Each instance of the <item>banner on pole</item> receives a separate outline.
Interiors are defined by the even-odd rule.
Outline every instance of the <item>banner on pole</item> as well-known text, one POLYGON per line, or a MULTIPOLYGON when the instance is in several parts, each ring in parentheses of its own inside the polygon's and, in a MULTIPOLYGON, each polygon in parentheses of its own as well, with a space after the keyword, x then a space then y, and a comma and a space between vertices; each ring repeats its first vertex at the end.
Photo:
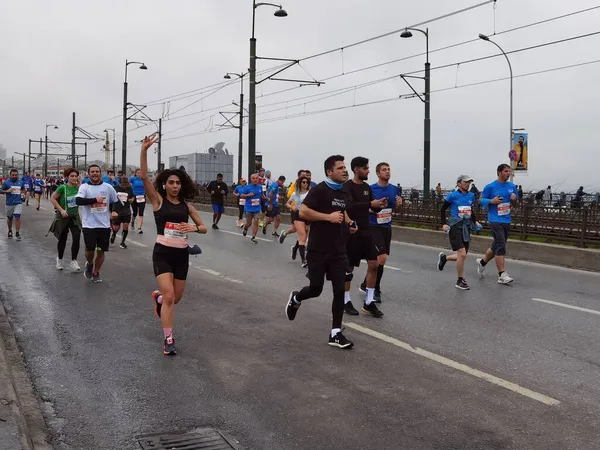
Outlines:
POLYGON ((513 146, 509 154, 511 161, 512 170, 517 171, 526 172, 528 169, 528 133, 515 133, 513 137, 513 146))

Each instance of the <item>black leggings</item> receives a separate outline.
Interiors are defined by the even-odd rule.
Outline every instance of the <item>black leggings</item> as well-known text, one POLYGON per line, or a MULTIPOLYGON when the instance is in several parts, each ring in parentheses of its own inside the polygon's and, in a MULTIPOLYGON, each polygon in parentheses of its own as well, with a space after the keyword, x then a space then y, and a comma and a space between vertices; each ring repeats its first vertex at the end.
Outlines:
POLYGON ((243 205, 238 205, 239 211, 239 220, 242 220, 244 214, 244 210, 245 206, 243 205))
POLYGON ((135 222, 135 219, 138 215, 142 217, 144 216, 145 204, 145 202, 138 203, 137 200, 134 200, 131 205, 132 209, 132 223, 135 222))
POLYGON ((81 232, 80 228, 76 225, 72 218, 64 229, 62 233, 59 237, 57 246, 58 252, 58 257, 62 260, 65 252, 68 235, 70 229, 72 238, 71 255, 71 260, 76 260, 79 252, 80 246, 80 240, 81 232))

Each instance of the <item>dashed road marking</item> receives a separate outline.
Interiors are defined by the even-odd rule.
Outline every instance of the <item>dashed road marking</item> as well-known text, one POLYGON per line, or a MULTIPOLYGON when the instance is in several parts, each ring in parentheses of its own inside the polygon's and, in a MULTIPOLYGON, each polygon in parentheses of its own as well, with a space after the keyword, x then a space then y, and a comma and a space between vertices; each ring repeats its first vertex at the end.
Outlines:
POLYGON ((600 315, 600 311, 576 306, 548 300, 537 298, 532 298, 533 301, 540 302, 552 305, 575 310, 584 312, 597 315, 600 315))
POLYGON ((413 273, 411 272, 413 271, 409 271, 399 268, 389 265, 388 266, 386 263, 385 268, 393 270, 398 271, 409 274, 413 273))
POLYGON ((148 245, 131 240, 127 241, 128 244, 132 244, 141 247, 148 247, 148 245))
POLYGON ((454 369, 470 375, 537 401, 547 405, 554 406, 560 404, 560 401, 540 393, 536 392, 495 376, 470 367, 466 365, 423 349, 411 345, 373 330, 354 323, 345 322, 345 326, 360 332, 403 349, 417 355, 454 369))
POLYGON ((243 284, 243 281, 233 278, 227 276, 220 273, 220 272, 210 269, 197 266, 193 266, 200 270, 207 273, 212 275, 237 284, 243 284))
MULTIPOLYGON (((227 230, 220 229, 218 232, 222 232, 232 234, 241 237, 245 237, 239 232, 234 232, 227 230)), ((262 241, 272 243, 270 242, 275 242, 272 240, 261 238, 257 236, 256 239, 262 241)), ((250 236, 246 237, 249 238, 249 237, 250 236)))

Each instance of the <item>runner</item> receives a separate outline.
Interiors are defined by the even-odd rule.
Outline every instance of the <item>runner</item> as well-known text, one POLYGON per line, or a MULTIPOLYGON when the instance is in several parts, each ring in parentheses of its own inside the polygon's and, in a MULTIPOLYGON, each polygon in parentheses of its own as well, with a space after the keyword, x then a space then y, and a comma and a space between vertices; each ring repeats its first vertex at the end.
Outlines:
POLYGON ((107 175, 105 175, 102 179, 102 181, 115 187, 119 185, 119 181, 115 176, 114 172, 111 168, 107 170, 107 175))
MULTIPOLYGON (((305 252, 309 227, 305 220, 300 217, 299 210, 311 187, 309 180, 306 176, 301 176, 296 182, 295 192, 290 198, 287 203, 287 206, 291 211, 292 222, 295 229, 298 233, 298 250, 300 254, 302 263, 300 267, 305 268, 309 265, 306 260, 306 252, 305 252)), ((294 260, 295 258, 295 245, 292 249, 292 254, 294 260)), ((283 231, 282 236, 287 233, 283 231)), ((280 242, 284 242, 283 241, 280 236, 280 242)))
POLYGON ((213 220, 212 229, 218 230, 218 223, 221 217, 224 212, 224 197, 229 193, 226 183, 223 182, 223 176, 220 172, 217 176, 216 181, 211 181, 207 187, 207 191, 211 194, 211 201, 213 212, 213 220))
MULTIPOLYGON (((297 181, 299 179, 303 176, 306 176, 306 170, 302 169, 298 171, 297 178, 296 182, 292 182, 288 188, 287 192, 287 196, 288 200, 294 195, 296 187, 297 181)), ((281 235, 279 239, 279 243, 282 244, 287 236, 294 233, 297 231, 295 227, 293 219, 291 221, 292 225, 289 229, 284 231, 281 235)), ((297 240, 291 250, 291 254, 292 260, 296 259, 299 246, 299 241, 297 240)))
POLYGON ((509 181, 512 171, 509 165, 505 164, 500 164, 497 169, 498 179, 484 187, 479 201, 481 205, 488 208, 488 222, 490 225, 493 237, 493 241, 491 246, 482 259, 477 259, 477 270, 479 275, 483 278, 486 266, 494 257, 498 271, 498 284, 509 284, 514 281, 505 270, 505 265, 506 243, 510 231, 511 215, 511 205, 518 201, 517 187, 509 181))
POLYGON ((238 198, 238 203, 239 217, 236 223, 236 227, 242 227, 244 223, 243 221, 244 211, 246 200, 245 198, 241 198, 241 194, 242 194, 247 184, 246 180, 243 178, 241 178, 238 185, 235 188, 233 194, 235 196, 238 198))
POLYGON ((122 249, 127 249, 127 246, 125 242, 128 234, 129 226, 131 219, 131 205, 135 199, 131 184, 126 177, 122 177, 120 181, 115 188, 117 195, 119 201, 111 204, 111 211, 116 212, 118 217, 112 217, 111 222, 112 234, 110 240, 111 245, 115 242, 116 236, 122 225, 122 239, 119 247, 122 249))
MULTIPOLYGON (((262 228, 263 234, 266 234, 266 231, 269 224, 274 222, 274 229, 271 236, 279 237, 277 231, 281 221, 281 215, 279 205, 279 192, 285 181, 285 176, 280 176, 277 181, 271 183, 267 191, 266 196, 267 215, 268 217, 267 221, 262 228)), ((268 172, 269 176, 270 172, 268 172)))
POLYGON ((46 184, 44 180, 42 179, 40 174, 36 174, 35 179, 33 183, 34 198, 36 202, 36 210, 40 210, 40 206, 41 198, 43 194, 44 187, 46 184))
POLYGON ((374 199, 370 186, 365 182, 368 178, 369 172, 368 158, 356 157, 351 162, 351 169, 355 177, 345 183, 344 190, 350 196, 350 203, 348 207, 348 215, 357 222, 358 232, 352 235, 348 242, 348 253, 349 267, 346 275, 345 312, 350 315, 358 315, 358 311, 352 306, 350 291, 354 267, 359 267, 361 259, 366 259, 368 264, 366 279, 366 294, 362 309, 362 311, 380 319, 383 315, 374 302, 374 293, 378 267, 377 260, 377 251, 373 245, 372 236, 369 229, 369 213, 371 209, 378 212, 383 208, 387 208, 387 198, 374 199))
POLYGON ((266 210, 267 212, 266 205, 266 196, 265 196, 267 189, 267 184, 266 173, 265 169, 261 167, 258 172, 259 178, 259 183, 262 187, 262 191, 263 193, 261 197, 261 211, 259 225, 260 229, 264 226, 265 220, 266 210))
POLYGON ((103 281, 100 274, 105 258, 105 252, 109 250, 110 230, 110 223, 111 217, 116 217, 118 213, 109 211, 109 204, 117 202, 118 198, 112 185, 102 182, 100 166, 93 164, 88 169, 90 181, 80 186, 75 200, 79 208, 85 247, 85 255, 86 261, 84 275, 87 279, 92 279, 95 284, 103 281), (96 257, 94 262, 94 252, 96 257))
MULTIPOLYGON (((380 286, 385 264, 390 253, 392 232, 392 220, 393 206, 398 207, 402 205, 402 199, 396 186, 389 183, 391 176, 391 169, 389 164, 385 162, 381 162, 376 167, 376 173, 378 177, 378 182, 371 185, 372 194, 376 198, 386 199, 387 203, 386 207, 375 213, 372 209, 369 214, 369 228, 377 255, 377 274, 376 278, 373 298, 375 303, 381 303, 381 286, 380 286)), ((367 278, 366 276, 360 288, 362 292, 367 293, 367 278)))
POLYGON ((138 223, 138 234, 143 234, 142 225, 143 227, 143 218, 145 207, 145 189, 144 184, 141 178, 141 172, 139 168, 135 172, 135 176, 131 177, 129 180, 132 186, 133 192, 135 196, 135 200, 131 203, 132 211, 132 220, 131 224, 132 228, 132 231, 135 231, 135 220, 139 214, 138 223))
POLYGON ((251 184, 246 186, 242 193, 241 192, 240 197, 246 200, 245 204, 246 222, 243 228, 243 235, 246 236, 249 228, 252 224, 252 234, 251 241, 254 245, 258 243, 256 236, 258 232, 259 224, 259 217, 261 210, 262 187, 259 183, 259 175, 255 173, 251 175, 250 180, 251 184))
POLYGON ((320 296, 323 289, 325 278, 331 281, 333 290, 332 313, 332 327, 328 340, 329 345, 348 350, 354 345, 342 333, 342 322, 344 311, 344 288, 345 276, 348 265, 346 250, 348 234, 356 232, 356 228, 350 227, 353 223, 348 216, 346 208, 351 200, 349 194, 343 189, 344 183, 348 178, 348 173, 344 163, 344 156, 334 155, 326 159, 324 165, 326 180, 310 190, 303 202, 299 213, 301 218, 311 222, 311 238, 308 244, 308 270, 309 286, 305 286, 299 291, 291 291, 286 306, 286 315, 289 320, 294 320, 303 301, 320 296))
POLYGON ((140 159, 141 175, 148 198, 152 205, 157 229, 157 236, 152 256, 154 271, 158 287, 152 294, 155 307, 155 313, 161 320, 164 336, 163 355, 177 355, 173 333, 174 306, 179 303, 183 296, 189 265, 188 241, 187 233, 196 232, 206 234, 207 229, 199 215, 191 203, 198 193, 194 183, 185 171, 168 169, 161 172, 153 185, 148 175, 147 150, 159 139, 159 134, 145 138, 142 144, 140 159), (195 224, 187 223, 190 217, 195 224))
POLYGON ((476 220, 475 214, 473 210, 473 205, 476 201, 475 194, 469 190, 473 181, 468 175, 460 175, 457 180, 457 185, 458 189, 451 192, 447 195, 441 209, 441 223, 445 232, 449 233, 449 237, 451 248, 455 253, 446 256, 443 252, 439 254, 438 263, 438 268, 441 272, 448 261, 456 261, 457 277, 457 281, 455 287, 462 290, 469 290, 470 288, 463 276, 464 266, 470 243, 470 230, 481 226, 476 220), (446 210, 450 207, 450 218, 446 222, 446 210))
POLYGON ((25 195, 25 198, 26 206, 29 206, 29 201, 30 193, 32 190, 33 183, 33 179, 30 175, 30 171, 26 171, 24 176, 22 178, 25 195))
POLYGON ((70 268, 74 272, 79 272, 81 269, 77 261, 78 254, 80 249, 81 221, 79 215, 79 209, 76 203, 76 199, 79 188, 79 172, 73 168, 69 168, 64 171, 64 176, 68 179, 68 183, 60 185, 51 197, 51 202, 57 211, 66 221, 62 221, 62 232, 60 233, 57 245, 58 255, 56 259, 56 266, 57 270, 64 270, 63 258, 66 247, 67 240, 70 230, 72 239, 70 268))
POLYGON ((316 182, 312 181, 312 174, 310 170, 306 169, 305 172, 305 174, 309 181, 310 187, 314 187, 318 184, 316 182))
POLYGON ((12 228, 13 216, 15 220, 16 241, 21 241, 20 229, 21 225, 22 205, 23 181, 18 178, 18 169, 11 169, 9 173, 9 178, 2 183, 2 193, 6 194, 6 198, 5 213, 7 218, 8 234, 8 238, 13 238, 12 228))

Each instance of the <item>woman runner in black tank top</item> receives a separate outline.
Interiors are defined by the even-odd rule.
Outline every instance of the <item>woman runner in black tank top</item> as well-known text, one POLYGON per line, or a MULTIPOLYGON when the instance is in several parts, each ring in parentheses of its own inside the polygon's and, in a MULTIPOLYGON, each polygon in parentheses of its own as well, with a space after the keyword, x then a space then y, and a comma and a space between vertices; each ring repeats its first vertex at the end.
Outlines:
POLYGON ((207 229, 195 208, 188 201, 192 201, 197 193, 196 188, 186 171, 168 169, 159 173, 153 186, 148 176, 147 151, 159 138, 158 134, 145 138, 142 144, 140 159, 141 176, 148 201, 152 204, 157 230, 157 237, 152 256, 154 271, 159 288, 152 293, 152 298, 155 304, 155 314, 161 319, 164 337, 163 354, 172 356, 177 353, 173 336, 174 306, 182 299, 189 265, 188 241, 187 234, 194 232, 206 234, 207 229), (195 224, 187 223, 190 217, 195 224))

